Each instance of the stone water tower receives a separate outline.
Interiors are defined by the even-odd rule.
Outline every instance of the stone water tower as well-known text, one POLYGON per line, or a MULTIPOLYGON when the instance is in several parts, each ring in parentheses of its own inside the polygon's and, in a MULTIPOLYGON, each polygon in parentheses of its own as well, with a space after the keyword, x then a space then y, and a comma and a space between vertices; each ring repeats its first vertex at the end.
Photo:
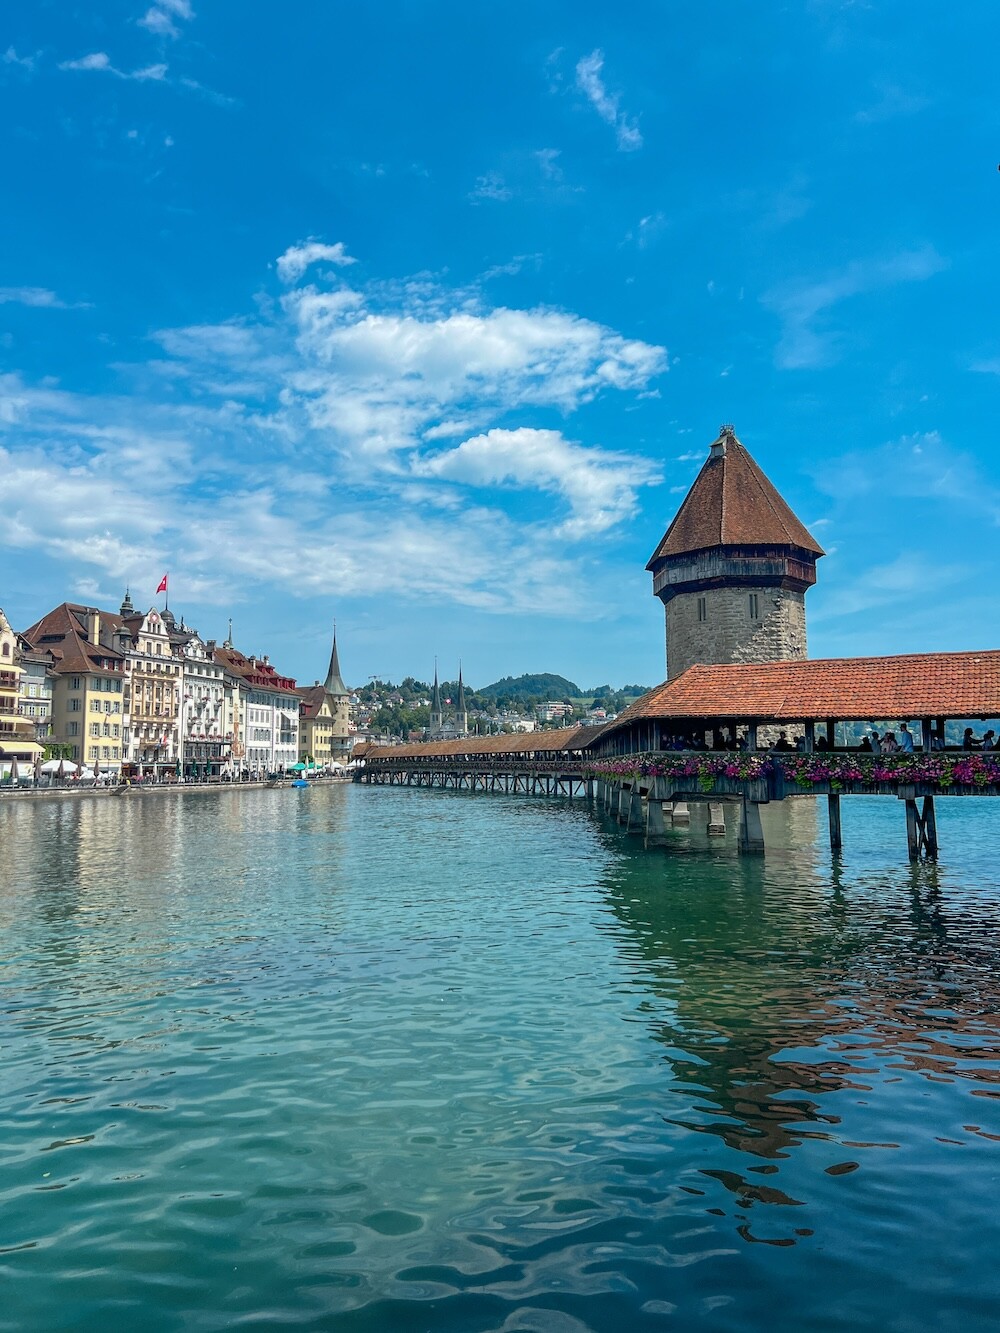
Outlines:
POLYGON ((816 581, 816 562, 824 553, 736 437, 732 425, 725 425, 676 515, 646 567, 653 574, 653 592, 665 605, 667 678, 671 680, 693 664, 740 663, 803 659, 807 656, 805 592, 816 581))

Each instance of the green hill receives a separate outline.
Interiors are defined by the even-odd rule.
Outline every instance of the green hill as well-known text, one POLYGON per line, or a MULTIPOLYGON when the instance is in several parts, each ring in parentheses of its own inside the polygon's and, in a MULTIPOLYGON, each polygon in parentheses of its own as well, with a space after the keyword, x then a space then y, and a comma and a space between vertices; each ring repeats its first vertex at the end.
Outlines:
POLYGON ((507 677, 475 691, 478 696, 494 700, 501 698, 513 701, 532 699, 544 701, 557 701, 578 696, 581 692, 575 683, 559 675, 548 673, 526 674, 516 677, 507 677))

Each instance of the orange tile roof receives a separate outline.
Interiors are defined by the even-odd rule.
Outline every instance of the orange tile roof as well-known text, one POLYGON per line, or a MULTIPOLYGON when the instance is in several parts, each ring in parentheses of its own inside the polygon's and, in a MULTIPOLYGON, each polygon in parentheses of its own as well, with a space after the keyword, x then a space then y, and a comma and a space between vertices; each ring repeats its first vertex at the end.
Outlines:
POLYGON ((663 558, 721 546, 792 546, 822 557, 823 550, 795 515, 734 434, 725 431, 719 440, 725 442, 725 454, 709 456, 646 568, 663 558))
POLYGON ((926 717, 975 718, 1000 716, 1000 649, 975 652, 937 653, 738 665, 696 665, 641 697, 605 728, 606 735, 641 719, 687 719, 698 718, 801 721, 830 719, 855 721, 926 717))

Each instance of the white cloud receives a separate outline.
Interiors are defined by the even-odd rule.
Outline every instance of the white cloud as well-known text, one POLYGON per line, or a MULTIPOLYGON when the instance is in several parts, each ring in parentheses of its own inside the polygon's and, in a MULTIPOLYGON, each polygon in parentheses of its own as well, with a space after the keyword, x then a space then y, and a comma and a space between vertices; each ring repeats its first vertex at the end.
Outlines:
POLYGON ((602 51, 597 50, 579 60, 576 67, 576 85, 585 95, 603 120, 615 129, 618 149, 622 151, 633 151, 643 147, 643 139, 636 123, 621 110, 619 97, 608 93, 602 78, 604 56, 602 51))
POLYGON ((502 486, 560 494, 571 506, 571 516, 555 529, 554 536, 576 539, 602 532, 634 514, 637 488, 660 480, 658 473, 650 460, 586 447, 565 439, 559 430, 525 428, 494 429, 467 440, 455 449, 437 455, 418 465, 420 474, 465 483, 480 488, 502 486))
POLYGON ((901 283, 925 280, 946 268, 948 262, 928 246, 919 250, 907 251, 885 259, 854 262, 838 272, 821 279, 783 284, 764 295, 761 302, 781 319, 783 328, 776 354, 778 367, 789 369, 820 367, 830 364, 837 359, 836 336, 822 326, 822 317, 835 306, 850 298, 901 283))
POLYGON ((501 202, 509 201, 512 197, 512 191, 505 183, 503 177, 497 171, 491 171, 477 178, 476 185, 469 197, 474 200, 485 199, 501 202))
POLYGON ((124 80, 147 81, 163 81, 166 77, 168 70, 167 64, 160 63, 140 68, 130 72, 125 72, 113 66, 106 52, 95 52, 74 60, 60 62, 59 69, 69 71, 106 72, 124 80))
POLYGON ((190 20, 195 16, 189 0, 156 0, 143 17, 138 20, 138 24, 157 35, 178 38, 181 33, 174 20, 190 20))
POLYGON ((8 303, 40 308, 59 309, 82 308, 82 304, 78 303, 72 305, 59 298, 55 292, 43 288, 28 286, 20 287, 0 287, 0 305, 8 303))
POLYGON ((323 262, 332 264, 339 267, 352 265, 357 261, 347 253, 343 242, 328 244, 317 241, 314 237, 289 248, 276 260, 279 277, 285 282, 296 282, 312 264, 323 262))
MULTIPOLYGON (((87 396, 0 375, 0 469, 6 480, 0 546, 43 549, 63 560, 75 579, 97 578, 101 586, 147 577, 150 560, 184 571, 185 586, 221 599, 227 587, 269 587, 290 595, 392 593, 437 597, 496 612, 546 610, 578 615, 587 611, 588 551, 571 546, 628 519, 657 469, 647 460, 572 440, 532 415, 567 414, 608 391, 646 392, 652 378, 667 369, 664 351, 568 311, 491 307, 477 289, 450 289, 427 276, 348 287, 329 271, 326 284, 294 285, 256 315, 160 331, 156 357, 117 369, 134 384, 129 397, 87 396), (572 549, 553 555, 553 533, 572 549)), ((286 280, 316 261, 310 240, 283 255, 286 280)), ((19 299, 44 289, 9 289, 19 299)))
POLYGON ((0 58, 0 63, 7 65, 14 65, 23 69, 28 72, 33 72, 36 66, 37 56, 19 56, 13 46, 9 46, 4 54, 0 58))

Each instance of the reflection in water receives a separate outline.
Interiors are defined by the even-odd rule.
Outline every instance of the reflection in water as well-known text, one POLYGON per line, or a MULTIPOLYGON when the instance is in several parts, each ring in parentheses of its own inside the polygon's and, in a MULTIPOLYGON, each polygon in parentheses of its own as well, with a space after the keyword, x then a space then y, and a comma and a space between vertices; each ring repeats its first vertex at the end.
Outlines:
MULTIPOLYGON (((635 976, 655 997, 639 1006, 645 1022, 668 1051, 677 1086, 693 1097, 684 1115, 664 1118, 687 1131, 715 1136, 741 1156, 743 1170, 706 1169, 705 1174, 725 1185, 744 1213, 755 1204, 799 1205, 802 1201, 770 1181, 766 1186, 750 1172, 773 1176, 796 1149, 809 1140, 836 1144, 848 1151, 899 1148, 890 1131, 853 1128, 857 1109, 910 1073, 937 1084, 963 1081, 975 1097, 1000 1098, 1000 946, 995 893, 972 893, 956 882, 951 900, 946 875, 931 863, 868 873, 862 859, 831 858, 818 844, 813 801, 798 801, 769 811, 768 860, 692 857, 665 861, 636 850, 607 877, 607 893, 617 921, 626 931, 618 938, 635 976)), ((964 1123, 951 1142, 998 1137, 975 1123, 964 1123)), ((857 1160, 844 1160, 825 1167, 827 1175, 846 1175, 858 1168, 857 1160)), ((806 1231, 784 1235, 770 1243, 790 1244, 806 1231)), ((758 1240, 744 1222, 739 1234, 758 1240)))
POLYGON ((845 856, 831 861, 814 801, 802 799, 767 812, 765 862, 716 851, 647 853, 619 829, 566 802, 418 790, 340 788, 0 804, 0 1282, 0 1330, 72 1326, 74 1333, 249 1327, 357 1330, 655 1330, 672 1317, 678 1327, 733 1331, 991 1329, 996 1299, 997 1004, 996 873, 1000 836, 980 840, 976 801, 941 810, 942 863, 908 869, 897 803, 844 801, 845 856), (940 1235, 951 1241, 942 1278, 940 1235))

